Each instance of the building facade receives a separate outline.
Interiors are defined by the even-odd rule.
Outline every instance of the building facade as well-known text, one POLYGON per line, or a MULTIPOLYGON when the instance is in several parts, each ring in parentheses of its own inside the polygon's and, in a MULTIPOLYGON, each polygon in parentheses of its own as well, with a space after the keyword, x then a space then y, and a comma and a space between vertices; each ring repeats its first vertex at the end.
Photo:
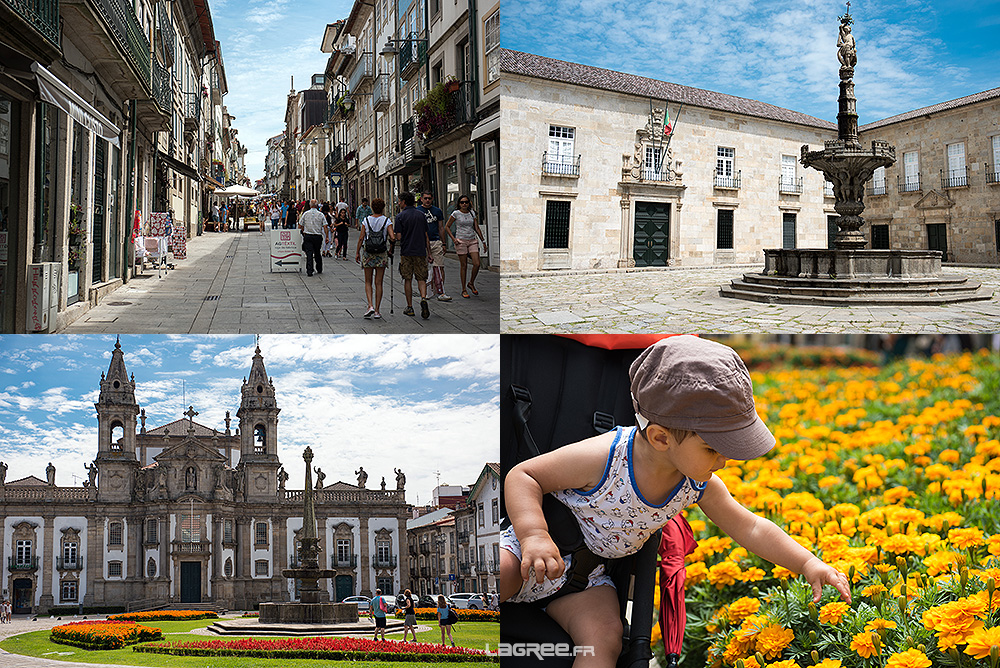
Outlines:
POLYGON ((439 508, 407 522, 408 551, 411 577, 411 590, 414 594, 435 596, 439 594, 449 595, 461 591, 456 588, 458 580, 457 538, 453 510, 449 508, 439 508))
POLYGON ((476 553, 468 557, 468 561, 475 564, 474 575, 477 587, 467 591, 497 592, 500 565, 499 552, 500 525, 501 521, 499 504, 500 490, 499 463, 487 463, 469 494, 468 506, 472 513, 474 537, 468 548, 476 553))
MULTIPOLYGON (((243 385, 234 430, 228 412, 224 433, 197 424, 193 408, 182 419, 147 429, 147 416, 135 400, 135 379, 128 374, 120 346, 116 344, 107 373, 102 377, 96 406, 99 431, 96 456, 83 487, 58 487, 50 464, 45 481, 33 476, 7 483, 0 476, 0 562, 7 565, 0 575, 0 590, 15 603, 15 612, 38 612, 67 607, 151 607, 163 603, 214 603, 230 609, 253 609, 259 602, 296 600, 295 585, 280 575, 297 557, 296 535, 302 526, 302 490, 286 489, 287 476, 278 457, 278 397, 258 348, 243 385)), ((326 584, 332 601, 356 594, 371 596, 377 586, 385 593, 397 593, 410 578, 407 560, 397 559, 405 545, 408 514, 401 475, 396 489, 366 489, 363 478, 358 484, 317 482, 314 496, 322 563, 337 572, 326 584)))

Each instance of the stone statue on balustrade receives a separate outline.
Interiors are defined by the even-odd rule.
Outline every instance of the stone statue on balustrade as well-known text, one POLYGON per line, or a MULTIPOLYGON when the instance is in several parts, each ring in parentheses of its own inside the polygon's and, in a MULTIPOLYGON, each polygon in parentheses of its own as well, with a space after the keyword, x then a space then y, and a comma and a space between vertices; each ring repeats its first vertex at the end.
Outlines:
POLYGON ((88 480, 84 482, 83 486, 86 488, 96 486, 96 481, 98 473, 98 468, 95 461, 90 464, 85 466, 88 476, 88 480))
POLYGON ((5 478, 7 471, 8 467, 6 463, 0 461, 0 487, 5 486, 5 478))
POLYGON ((401 490, 405 488, 406 478, 402 470, 393 468, 396 475, 396 480, 397 490, 401 490))
POLYGON ((384 475, 381 479, 381 490, 384 491, 386 490, 386 481, 384 475))
POLYGON ((55 476, 56 470, 53 464, 50 461, 46 468, 47 484, 50 486, 55 486, 55 476))
POLYGON ((315 490, 321 490, 324 488, 326 475, 322 471, 319 467, 315 467, 314 470, 317 477, 315 485, 315 490))
POLYGON ((355 471, 355 473, 358 477, 358 486, 363 489, 365 488, 366 482, 368 478, 368 475, 363 468, 364 467, 359 467, 359 470, 355 471))
POLYGON ((277 477, 278 487, 279 490, 284 490, 287 482, 289 478, 289 475, 282 466, 277 473, 277 477))

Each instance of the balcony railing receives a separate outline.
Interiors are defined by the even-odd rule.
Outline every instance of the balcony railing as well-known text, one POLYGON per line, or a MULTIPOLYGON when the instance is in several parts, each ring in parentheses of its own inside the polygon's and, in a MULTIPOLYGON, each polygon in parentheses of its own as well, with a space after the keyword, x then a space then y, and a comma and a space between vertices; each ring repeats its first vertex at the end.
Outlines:
POLYGON ((329 175, 336 171, 336 166, 343 162, 344 154, 344 147, 340 144, 336 144, 331 151, 324 159, 324 174, 329 175))
POLYGON ((732 174, 726 175, 718 174, 718 170, 715 170, 714 175, 713 184, 715 188, 726 189, 731 189, 738 190, 741 186, 741 171, 738 171, 734 177, 732 174))
POLYGON ((3 2, 11 8, 55 46, 60 47, 61 40, 59 4, 58 0, 3 0, 3 2))
POLYGON ((458 566, 458 570, 460 575, 467 576, 471 575, 471 564, 467 563, 460 563, 458 566))
POLYGON ((789 179, 785 177, 779 177, 779 193, 800 194, 803 192, 803 177, 789 179))
MULTIPOLYGON (((548 152, 544 152, 542 162, 542 173, 546 175, 567 176, 580 176, 580 164, 581 156, 577 155, 574 159, 572 156, 553 156, 553 159, 549 159, 548 152)), ((467 540, 468 532, 459 532, 459 540, 462 541, 462 534, 464 533, 467 540)))
POLYGON ((184 109, 185 119, 185 123, 189 122, 193 123, 195 128, 200 124, 201 109, 200 94, 196 92, 189 92, 184 93, 185 99, 184 109))
POLYGON ((331 568, 355 568, 357 565, 357 555, 351 555, 348 557, 339 557, 336 555, 331 555, 331 568))
POLYGON ((673 180, 669 171, 664 171, 651 167, 644 167, 642 170, 642 180, 658 182, 665 182, 673 180))
POLYGON ((431 547, 430 543, 422 543, 419 547, 419 552, 422 554, 427 555, 431 554, 431 547))
POLYGON ((969 183, 968 172, 968 166, 961 170, 948 170, 947 175, 942 169, 941 178, 942 188, 951 188, 968 187, 969 183))
POLYGON ((447 94, 447 101, 445 105, 445 113, 442 119, 426 130, 423 134, 426 140, 429 141, 441 136, 462 125, 476 120, 475 111, 472 104, 473 97, 472 82, 462 82, 456 91, 447 94))
POLYGON ((420 567, 419 571, 421 577, 429 577, 430 575, 430 568, 426 566, 422 566, 424 567, 420 567))
POLYGON ((153 97, 161 110, 169 112, 172 110, 173 95, 172 78, 169 70, 159 64, 158 59, 154 58, 151 60, 152 66, 152 83, 153 97))
POLYGON ((408 550, 409 555, 412 556, 416 556, 418 552, 417 551, 417 547, 414 545, 409 545, 408 550))
POLYGON ((405 79, 409 79, 410 76, 418 70, 420 66, 426 62, 427 43, 424 41, 417 41, 418 37, 417 32, 410 32, 400 46, 399 61, 400 75, 405 79))
POLYGON ((985 178, 987 184, 995 184, 1000 183, 1000 173, 996 165, 991 166, 987 163, 983 163, 985 164, 985 178))
POLYGON ((151 50, 149 42, 140 26, 132 4, 123 0, 94 0, 94 3, 106 21, 111 33, 128 59, 140 74, 143 81, 149 82, 151 75, 151 50))
POLYGON ((8 569, 11 571, 32 571, 38 569, 38 556, 34 556, 18 558, 13 556, 8 556, 8 569))
POLYGON ((397 565, 397 559, 394 555, 386 559, 380 559, 376 556, 375 565, 376 568, 395 568, 397 565))
POLYGON ((353 94, 364 84, 371 82, 373 74, 373 55, 370 51, 360 55, 356 66, 350 77, 349 92, 353 94))
POLYGON ((912 192, 916 192, 921 190, 920 174, 919 174, 907 176, 904 178, 897 176, 897 189, 899 193, 912 192))
POLYGON ((413 116, 402 123, 400 127, 400 138, 402 144, 414 136, 415 126, 415 121, 413 116))
POLYGON ((866 195, 871 196, 881 196, 887 194, 887 186, 886 182, 882 181, 883 182, 874 182, 866 188, 866 195))
POLYGON ((73 559, 67 559, 63 556, 57 556, 57 570, 82 570, 83 566, 83 559, 81 555, 73 559))
POLYGON ((829 198, 834 198, 835 196, 834 187, 832 183, 828 181, 824 181, 824 197, 829 198))
POLYGON ((374 111, 380 111, 388 108, 390 101, 390 93, 389 76, 386 74, 379 74, 374 79, 372 96, 373 94, 373 99, 372 103, 374 111))
POLYGON ((457 539, 459 543, 467 543, 469 539, 470 533, 469 531, 457 531, 457 539))

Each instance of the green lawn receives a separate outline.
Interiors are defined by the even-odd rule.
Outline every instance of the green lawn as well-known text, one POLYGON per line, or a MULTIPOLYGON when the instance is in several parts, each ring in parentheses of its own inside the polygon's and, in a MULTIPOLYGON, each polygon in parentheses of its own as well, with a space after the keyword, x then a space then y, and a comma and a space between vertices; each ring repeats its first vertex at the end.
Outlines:
MULTIPOLYGON (((262 659, 246 657, 182 657, 134 652, 130 647, 117 650, 93 651, 51 642, 49 638, 50 631, 44 630, 15 636, 0 642, 0 648, 12 653, 67 661, 142 666, 194 668, 276 668, 280 664, 280 668, 351 667, 358 662, 297 659, 262 659)), ((452 628, 455 645, 484 650, 487 645, 495 651, 499 638, 499 624, 491 622, 463 622, 452 628)), ((160 628, 168 641, 189 641, 236 638, 228 636, 208 636, 186 633, 191 630, 208 626, 216 620, 197 620, 193 621, 178 621, 150 622, 145 624, 160 628)), ((463 666, 481 668, 489 664, 444 662, 434 663, 419 662, 421 667, 456 668, 463 666)), ((436 627, 417 635, 420 642, 440 643, 440 630, 436 627)), ((400 668, 401 662, 367 662, 366 666, 389 668, 400 668)), ((401 640, 401 633, 387 634, 388 639, 401 640)))

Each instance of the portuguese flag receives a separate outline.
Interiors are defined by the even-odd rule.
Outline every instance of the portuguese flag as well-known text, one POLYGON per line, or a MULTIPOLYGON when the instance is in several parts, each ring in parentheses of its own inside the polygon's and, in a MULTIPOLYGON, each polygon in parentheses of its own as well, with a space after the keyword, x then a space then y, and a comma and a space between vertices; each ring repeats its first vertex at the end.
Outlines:
POLYGON ((669 107, 666 106, 664 116, 663 135, 666 136, 670 135, 672 132, 672 125, 670 124, 669 111, 669 107))

